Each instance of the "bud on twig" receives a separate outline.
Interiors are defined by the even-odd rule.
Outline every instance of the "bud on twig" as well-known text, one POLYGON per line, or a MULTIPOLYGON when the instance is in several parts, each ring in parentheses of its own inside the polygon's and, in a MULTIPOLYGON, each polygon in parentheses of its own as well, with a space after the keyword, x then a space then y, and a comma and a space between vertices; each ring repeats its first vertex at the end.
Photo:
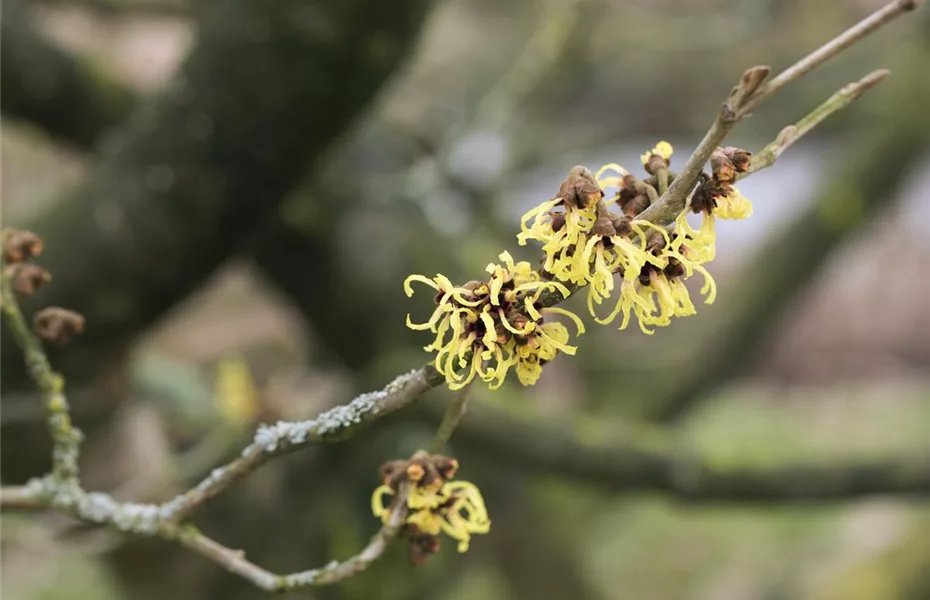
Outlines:
POLYGON ((40 237, 32 232, 20 230, 8 230, 4 232, 2 247, 2 252, 4 260, 8 263, 17 263, 41 254, 43 247, 43 243, 40 237))
POLYGON ((51 274, 45 269, 36 265, 25 263, 16 263, 7 267, 6 274, 10 281, 15 292, 24 296, 31 296, 45 284, 51 281, 51 274))
POLYGON ((64 345, 70 340, 72 336, 83 331, 85 322, 84 317, 77 312, 57 307, 48 307, 38 312, 34 317, 34 326, 39 337, 48 342, 58 345, 64 345))

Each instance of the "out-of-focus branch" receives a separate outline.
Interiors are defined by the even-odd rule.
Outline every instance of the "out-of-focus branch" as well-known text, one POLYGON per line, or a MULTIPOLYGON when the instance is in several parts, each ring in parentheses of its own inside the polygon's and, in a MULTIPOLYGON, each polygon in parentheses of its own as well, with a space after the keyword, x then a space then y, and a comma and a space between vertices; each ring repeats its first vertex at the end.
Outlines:
POLYGON ((65 52, 46 41, 34 28, 20 0, 8 0, 4 5, 3 19, 0 25, 0 86, 3 90, 2 113, 6 116, 34 123, 50 135, 80 148, 91 148, 102 133, 124 121, 129 115, 136 102, 136 94, 99 66, 65 52))
POLYGON ((562 422, 541 424, 480 403, 474 403, 458 427, 458 438, 473 452, 487 455, 496 463, 506 462, 510 468, 545 475, 558 474, 566 479, 616 492, 657 492, 690 501, 757 503, 796 501, 836 501, 869 495, 896 494, 930 497, 930 451, 916 448, 912 455, 878 459, 839 459, 821 462, 788 461, 774 464, 758 464, 748 458, 743 464, 734 459, 722 464, 703 456, 677 431, 640 424, 619 426, 609 442, 591 442, 562 422))
MULTIPOLYGON (((71 484, 76 481, 78 474, 78 458, 83 437, 80 431, 72 426, 68 403, 64 393, 64 382, 60 375, 54 372, 39 341, 32 331, 19 306, 11 277, 13 265, 4 257, 0 274, 0 305, 5 323, 15 342, 21 350, 27 371, 42 396, 47 427, 53 442, 52 461, 52 477, 65 484, 71 484)), ((7 243, 7 237, 15 234, 5 229, 2 234, 4 248, 7 243)))
POLYGON ((31 489, 27 486, 4 486, 0 488, 0 507, 4 510, 30 510, 43 509, 45 505, 40 497, 31 489))
POLYGON ((192 16, 193 11, 190 5, 186 2, 174 0, 38 0, 44 4, 56 7, 77 7, 93 11, 104 16, 131 16, 142 15, 155 17, 188 18, 192 16))

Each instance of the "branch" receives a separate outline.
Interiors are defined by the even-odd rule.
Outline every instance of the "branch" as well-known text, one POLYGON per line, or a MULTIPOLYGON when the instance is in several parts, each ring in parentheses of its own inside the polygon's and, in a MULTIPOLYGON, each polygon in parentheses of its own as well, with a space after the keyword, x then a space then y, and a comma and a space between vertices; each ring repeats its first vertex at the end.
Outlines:
POLYGON ((136 16, 141 15, 153 17, 182 18, 191 18, 194 13, 192 7, 185 2, 170 0, 41 0, 42 3, 52 7, 59 6, 74 6, 90 10, 106 16, 136 16))
MULTIPOLYGON (((33 333, 21 311, 13 287, 7 262, 4 258, 0 275, 0 305, 5 322, 15 341, 22 351, 28 373, 40 392, 44 406, 47 427, 53 441, 52 462, 52 477, 67 483, 76 481, 78 473, 78 457, 83 436, 79 430, 72 427, 68 403, 64 393, 64 383, 62 377, 53 371, 40 342, 33 333)), ((6 231, 3 236, 6 240, 6 231)))
MULTIPOLYGON (((925 75, 927 53, 925 49, 914 54, 886 94, 889 102, 870 126, 858 134, 859 142, 835 159, 836 167, 826 172, 827 181, 810 205, 804 208, 781 230, 772 234, 733 278, 742 292, 721 309, 727 311, 704 326, 713 333, 714 344, 705 348, 676 378, 661 378, 667 387, 654 390, 648 415, 663 421, 671 421, 687 413, 695 403, 722 382, 748 367, 765 341, 771 339, 792 299, 812 280, 836 246, 873 222, 874 218, 890 211, 901 197, 899 188, 930 147, 930 116, 919 108, 930 93, 925 75)), ((754 158, 752 172, 769 167, 780 154, 827 114, 852 100, 881 76, 880 70, 856 84, 847 86, 816 110, 783 133, 754 158)))
POLYGON ((2 114, 33 123, 55 138, 84 149, 90 149, 102 133, 124 121, 129 115, 137 100, 135 93, 99 66, 86 59, 76 57, 49 43, 33 27, 20 0, 8 0, 3 4, 4 12, 0 28, 0 86, 3 90, 2 114))
POLYGON ((769 73, 769 67, 759 66, 748 69, 730 93, 711 127, 666 192, 659 200, 636 217, 659 224, 670 224, 685 207, 688 196, 697 182, 699 175, 715 149, 720 145, 734 125, 745 117, 763 101, 853 44, 905 12, 917 8, 917 0, 895 0, 864 19, 817 50, 788 68, 765 85, 763 83, 769 73))
POLYGON ((429 449, 431 454, 438 454, 442 452, 449 441, 454 431, 466 413, 472 392, 470 386, 460 392, 446 410, 429 449))
POLYGON ((572 431, 578 429, 564 423, 536 423, 484 404, 474 404, 458 428, 462 439, 471 442, 470 447, 496 461, 508 461, 511 469, 551 476, 554 472, 572 481, 601 488, 613 493, 657 492, 688 500, 765 503, 791 501, 833 501, 878 494, 899 494, 930 498, 930 454, 924 446, 908 456, 880 459, 846 459, 840 462, 788 461, 776 464, 758 464, 748 459, 743 463, 722 465, 701 455, 691 444, 687 435, 676 430, 626 424, 613 431, 610 442, 598 443, 572 431))
POLYGON ((222 467, 218 468, 191 490, 162 505, 161 510, 166 518, 173 522, 179 522, 187 518, 202 505, 220 493, 236 480, 246 475, 273 457, 292 452, 316 443, 342 441, 348 438, 363 426, 412 403, 426 392, 445 381, 434 369, 422 368, 399 376, 380 391, 363 394, 346 404, 331 409, 311 420, 296 422, 280 421, 272 426, 263 425, 258 429, 253 442, 243 450, 239 458, 222 467))
POLYGON ((327 585, 337 583, 353 576, 367 569, 370 564, 381 557, 389 545, 397 536, 405 522, 407 514, 405 496, 406 492, 402 491, 400 495, 401 501, 394 503, 397 507, 386 524, 375 534, 363 550, 351 558, 341 562, 334 561, 323 567, 284 575, 277 575, 247 560, 243 552, 230 549, 205 536, 192 527, 182 528, 177 537, 179 543, 224 567, 229 571, 249 581, 258 587, 267 591, 277 592, 312 586, 327 585))
POLYGON ((783 152, 816 126, 835 112, 845 107, 885 79, 891 72, 885 69, 881 69, 872 72, 857 82, 851 83, 843 87, 810 113, 795 124, 784 128, 775 140, 767 145, 753 157, 750 167, 746 172, 739 175, 739 180, 759 170, 772 166, 783 152))
POLYGON ((7 510, 33 510, 45 508, 46 506, 41 497, 32 489, 28 486, 4 486, 0 488, 0 509, 7 510))

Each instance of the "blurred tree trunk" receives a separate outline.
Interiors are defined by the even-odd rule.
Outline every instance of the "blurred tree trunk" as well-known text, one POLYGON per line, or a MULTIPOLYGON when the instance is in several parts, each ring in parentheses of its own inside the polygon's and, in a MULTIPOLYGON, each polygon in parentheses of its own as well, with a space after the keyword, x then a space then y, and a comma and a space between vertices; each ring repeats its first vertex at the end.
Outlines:
POLYGON ((91 147, 104 131, 120 123, 130 112, 136 100, 133 92, 92 64, 75 60, 65 52, 45 42, 31 25, 21 0, 8 0, 4 4, 3 16, 0 27, 0 87, 3 91, 2 114, 39 124, 52 136, 79 147, 91 147))

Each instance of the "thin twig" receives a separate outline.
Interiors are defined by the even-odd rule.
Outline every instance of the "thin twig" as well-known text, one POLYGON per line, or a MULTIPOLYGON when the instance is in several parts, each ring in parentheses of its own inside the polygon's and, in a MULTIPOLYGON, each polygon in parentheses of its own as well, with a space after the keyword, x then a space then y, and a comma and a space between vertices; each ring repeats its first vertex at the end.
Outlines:
POLYGON ((472 391, 470 386, 464 389, 452 402, 446 410, 430 446, 430 452, 434 454, 441 453, 450 439, 455 429, 466 412, 472 391))
POLYGON ((275 574, 247 560, 244 552, 228 548, 199 532, 196 528, 183 526, 179 529, 177 537, 179 543, 221 565, 231 572, 249 581, 258 587, 267 591, 277 592, 312 586, 328 585, 340 582, 367 569, 370 564, 381 557, 391 542, 399 533, 406 520, 406 491, 402 489, 398 497, 402 500, 395 503, 396 508, 388 521, 372 538, 363 550, 356 555, 342 562, 333 561, 323 567, 282 575, 275 574))
POLYGON ((31 489, 27 486, 4 486, 0 488, 0 507, 4 510, 39 509, 44 508, 47 504, 44 498, 33 489, 31 489))
POLYGON ((28 373, 41 393, 43 402, 48 430, 53 441, 53 476, 63 480, 76 480, 78 473, 78 458, 83 434, 76 428, 72 426, 67 399, 64 394, 64 382, 62 377, 53 371, 41 344, 32 331, 18 304, 7 267, 4 260, 0 283, 0 303, 5 322, 15 341, 22 351, 28 373))
POLYGON ((758 90, 742 107, 743 113, 748 114, 762 102, 793 82, 840 53, 849 47, 906 12, 916 9, 920 3, 919 0, 895 0, 876 11, 802 59, 763 85, 758 90))
POLYGON ((685 166, 658 201, 639 214, 637 218, 664 225, 673 221, 684 208, 688 196, 697 182, 698 176, 713 153, 736 123, 745 117, 765 99, 772 96, 789 83, 793 82, 898 16, 917 7, 917 0, 895 0, 861 21, 781 73, 766 84, 763 83, 769 72, 769 68, 762 66, 753 67, 745 72, 724 103, 713 124, 687 162, 685 166))
POLYGON ((244 449, 239 457, 227 465, 213 470, 211 474, 190 490, 163 505, 163 510, 171 521, 180 522, 187 518, 201 506, 224 490, 237 479, 246 475, 275 456, 286 454, 319 442, 332 442, 345 440, 363 426, 410 404, 443 381, 433 368, 425 367, 397 377, 382 390, 361 395, 346 404, 335 407, 310 420, 295 422, 280 421, 274 425, 261 425, 252 443, 244 449))
POLYGON ((753 157, 750 167, 745 173, 739 175, 741 179, 762 169, 772 166, 780 155, 788 148, 830 115, 845 107, 885 79, 891 72, 885 69, 881 69, 872 72, 857 82, 851 83, 836 92, 823 103, 795 124, 785 127, 779 134, 775 140, 767 145, 753 157))

